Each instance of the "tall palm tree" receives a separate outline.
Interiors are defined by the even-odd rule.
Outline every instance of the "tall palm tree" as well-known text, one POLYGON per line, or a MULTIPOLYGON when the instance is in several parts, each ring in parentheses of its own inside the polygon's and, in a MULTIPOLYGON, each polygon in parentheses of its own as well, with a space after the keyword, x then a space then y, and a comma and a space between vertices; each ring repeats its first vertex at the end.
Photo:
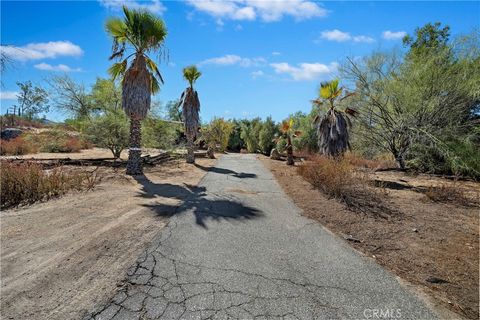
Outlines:
POLYGON ((349 127, 351 127, 351 123, 349 116, 355 116, 356 112, 355 110, 348 108, 342 111, 337 108, 337 103, 353 95, 353 93, 347 93, 342 96, 344 90, 339 85, 339 79, 321 83, 319 95, 320 97, 312 102, 319 106, 326 105, 328 108, 327 112, 322 116, 319 115, 313 120, 317 127, 319 152, 322 154, 335 157, 343 154, 346 150, 350 148, 349 139, 349 127))
POLYGON ((126 173, 130 175, 142 174, 141 149, 141 122, 146 116, 150 108, 151 96, 160 90, 160 81, 163 85, 163 79, 156 64, 147 54, 162 49, 167 33, 165 25, 161 19, 146 11, 138 10, 131 10, 124 6, 124 19, 114 18, 107 19, 106 29, 113 39, 113 53, 109 60, 119 60, 109 68, 109 72, 114 79, 121 77, 122 91, 122 106, 125 112, 130 119, 130 146, 126 173))
POLYGON ((286 147, 287 157, 287 165, 294 165, 293 148, 292 140, 302 134, 302 132, 297 130, 294 130, 294 122, 292 118, 288 121, 284 120, 281 125, 280 130, 280 135, 273 141, 277 142, 281 139, 279 138, 286 139, 287 143, 286 147))
POLYGON ((183 68, 183 78, 188 81, 189 85, 182 94, 180 98, 179 103, 182 108, 183 118, 185 126, 185 133, 187 140, 187 150, 186 163, 195 163, 194 150, 194 142, 198 135, 200 126, 199 115, 200 107, 200 103, 197 92, 193 87, 193 85, 197 79, 201 76, 201 72, 194 65, 183 68))

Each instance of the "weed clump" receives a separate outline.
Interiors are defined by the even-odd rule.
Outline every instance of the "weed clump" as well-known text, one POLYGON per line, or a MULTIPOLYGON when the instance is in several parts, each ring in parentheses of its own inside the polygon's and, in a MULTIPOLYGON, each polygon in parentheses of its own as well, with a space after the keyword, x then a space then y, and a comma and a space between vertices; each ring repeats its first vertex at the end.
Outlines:
POLYGON ((378 217, 387 218, 398 213, 398 211, 390 207, 387 201, 387 192, 383 189, 375 188, 365 175, 355 171, 347 158, 335 159, 322 156, 314 156, 297 168, 298 173, 315 187, 328 196, 337 199, 346 205, 349 210, 356 212, 373 215, 378 217))
POLYGON ((22 137, 18 137, 10 140, 0 140, 0 155, 21 155, 38 152, 38 148, 31 141, 27 140, 22 137))
POLYGON ((89 190, 93 188, 98 181, 98 177, 95 172, 68 170, 66 168, 60 167, 48 170, 43 170, 39 164, 25 162, 23 163, 13 163, 6 161, 0 161, 0 181, 1 209, 24 204, 31 204, 35 202, 45 200, 65 194, 68 190, 89 190))

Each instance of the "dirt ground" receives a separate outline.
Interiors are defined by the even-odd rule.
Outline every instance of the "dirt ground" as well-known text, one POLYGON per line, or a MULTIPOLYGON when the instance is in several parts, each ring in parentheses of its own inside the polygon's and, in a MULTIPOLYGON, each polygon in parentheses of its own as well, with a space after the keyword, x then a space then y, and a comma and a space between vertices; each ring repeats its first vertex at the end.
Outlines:
MULTIPOLYGON (((384 181, 390 205, 400 210, 401 214, 388 220, 355 213, 346 209, 344 205, 333 199, 329 199, 298 175, 295 167, 286 166, 285 162, 271 160, 263 156, 258 156, 272 172, 284 190, 303 211, 304 215, 316 220, 333 232, 344 238, 350 238, 349 243, 355 248, 376 261, 429 296, 431 301, 443 314, 447 318, 460 318, 479 319, 479 219, 480 211, 478 207, 464 207, 452 204, 434 203, 418 190, 433 185, 452 184, 451 180, 425 175, 412 176, 397 172, 383 172, 371 173, 371 179, 384 181), (443 283, 432 283, 427 280, 430 276, 447 281, 443 283)), ((472 182, 461 182, 461 187, 466 189, 470 195, 478 197, 480 190, 480 184, 472 182)))
MULTIPOLYGON (((128 267, 132 265, 147 245, 166 223, 159 210, 152 210, 157 204, 175 209, 188 194, 189 186, 197 184, 206 172, 194 166, 185 164, 183 160, 176 160, 145 169, 146 179, 134 179, 112 169, 102 169, 103 181, 92 191, 81 193, 71 193, 59 198, 27 207, 8 210, 0 213, 1 249, 1 319, 78 319, 86 312, 92 312, 96 306, 111 295, 124 278, 128 267), (185 191, 180 194, 170 195, 155 191, 167 189, 172 185, 181 185, 185 191)), ((197 159, 197 163, 207 168, 213 165, 216 160, 206 159, 197 159)), ((104 151, 100 150, 94 156, 103 156, 104 151)), ((96 150, 89 150, 88 157, 96 150)), ((75 157, 72 153, 62 156, 75 157)))

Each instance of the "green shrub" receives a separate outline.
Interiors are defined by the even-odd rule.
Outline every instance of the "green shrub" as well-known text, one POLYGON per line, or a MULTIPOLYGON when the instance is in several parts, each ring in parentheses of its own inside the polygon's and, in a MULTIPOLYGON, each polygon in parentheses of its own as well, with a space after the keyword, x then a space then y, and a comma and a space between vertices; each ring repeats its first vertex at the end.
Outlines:
POLYGON ((100 147, 106 148, 110 150, 115 158, 119 158, 122 151, 124 149, 128 146, 129 138, 129 127, 128 120, 123 111, 119 110, 120 111, 108 111, 106 114, 98 116, 89 121, 85 128, 85 132, 89 141, 100 147))
POLYGON ((273 121, 271 117, 267 117, 267 119, 261 124, 261 128, 259 132, 259 141, 258 143, 260 151, 264 154, 269 155, 273 147, 274 149, 275 144, 274 140, 275 136, 278 132, 278 128, 274 121, 273 121))
POLYGON ((153 117, 148 117, 143 121, 142 130, 142 145, 146 147, 153 148, 157 148, 167 150, 174 148, 178 143, 180 137, 183 131, 183 125, 166 121, 159 118, 153 117))
POLYGON ((202 130, 202 138, 206 143, 209 149, 214 150, 219 149, 217 150, 221 152, 225 151, 228 146, 229 138, 232 133, 233 129, 233 123, 226 121, 222 118, 214 118, 209 125, 204 127, 202 130))

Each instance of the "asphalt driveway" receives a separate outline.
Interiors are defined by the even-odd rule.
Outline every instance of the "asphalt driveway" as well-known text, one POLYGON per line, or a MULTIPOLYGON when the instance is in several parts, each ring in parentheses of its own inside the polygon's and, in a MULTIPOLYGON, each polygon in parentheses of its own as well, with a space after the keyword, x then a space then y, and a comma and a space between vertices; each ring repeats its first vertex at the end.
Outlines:
POLYGON ((130 268, 126 285, 110 302, 89 318, 102 319, 300 319, 431 319, 436 317, 418 297, 403 287, 390 273, 352 249, 342 240, 334 236, 317 223, 300 215, 299 210, 285 194, 269 172, 254 155, 235 154, 222 156, 215 167, 209 171, 197 187, 154 184, 144 178, 137 179, 143 186, 143 197, 174 197, 187 193, 189 198, 178 208, 160 204, 150 207, 156 214, 169 216, 169 222, 135 265, 130 268))

